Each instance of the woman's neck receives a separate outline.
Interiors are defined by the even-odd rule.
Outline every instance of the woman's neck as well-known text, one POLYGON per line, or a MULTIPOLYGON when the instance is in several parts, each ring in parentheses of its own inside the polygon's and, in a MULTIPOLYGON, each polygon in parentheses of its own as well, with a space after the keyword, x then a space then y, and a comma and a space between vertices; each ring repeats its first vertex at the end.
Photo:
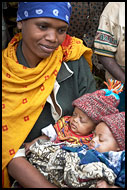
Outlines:
POLYGON ((30 53, 27 53, 31 50, 27 51, 26 49, 26 45, 24 49, 24 47, 23 43, 22 45, 22 52, 24 56, 26 61, 30 68, 33 68, 37 66, 40 62, 41 60, 42 62, 42 59, 37 57, 38 56, 34 56, 36 55, 32 52, 30 53))

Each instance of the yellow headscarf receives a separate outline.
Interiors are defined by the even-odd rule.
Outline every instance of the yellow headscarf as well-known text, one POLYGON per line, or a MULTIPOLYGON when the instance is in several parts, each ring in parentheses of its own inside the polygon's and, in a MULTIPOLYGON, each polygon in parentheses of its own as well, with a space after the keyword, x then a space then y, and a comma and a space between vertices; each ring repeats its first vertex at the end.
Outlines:
POLYGON ((62 61, 77 60, 83 55, 84 55, 89 64, 92 70, 92 61, 91 63, 92 50, 84 46, 82 40, 77 38, 66 35, 66 39, 64 41, 49 57, 44 59, 34 68, 28 68, 18 63, 16 55, 16 49, 20 40, 22 39, 21 33, 15 35, 11 41, 6 49, 2 51, 2 153, 3 187, 10 187, 7 169, 6 167, 26 138, 33 127, 35 123, 43 109, 47 98, 51 93, 53 89, 56 78, 61 66, 62 61))

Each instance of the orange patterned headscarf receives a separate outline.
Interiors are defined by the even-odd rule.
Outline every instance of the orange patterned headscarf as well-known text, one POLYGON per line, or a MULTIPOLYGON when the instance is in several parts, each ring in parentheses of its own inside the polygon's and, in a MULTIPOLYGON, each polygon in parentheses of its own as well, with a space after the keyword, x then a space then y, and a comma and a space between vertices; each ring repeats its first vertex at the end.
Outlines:
POLYGON ((48 58, 44 59, 39 63, 37 67, 33 68, 28 68, 18 63, 16 55, 16 49, 20 40, 22 39, 21 33, 15 35, 13 39, 10 42, 8 46, 2 53, 2 159, 3 181, 3 187, 9 187, 9 181, 7 169, 6 167, 26 138, 33 127, 35 123, 43 109, 47 98, 52 92, 57 75, 60 69, 61 65, 63 61, 75 60, 79 59, 83 54, 92 69, 91 55, 92 57, 92 50, 84 46, 82 40, 74 37, 67 35, 64 41, 48 58))

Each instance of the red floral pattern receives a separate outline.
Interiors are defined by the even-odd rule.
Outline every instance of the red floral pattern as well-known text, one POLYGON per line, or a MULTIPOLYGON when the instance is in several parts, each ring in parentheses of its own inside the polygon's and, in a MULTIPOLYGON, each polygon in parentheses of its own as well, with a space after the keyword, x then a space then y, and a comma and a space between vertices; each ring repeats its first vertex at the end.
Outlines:
POLYGON ((43 84, 41 87, 41 91, 44 91, 45 88, 43 84))
POLYGON ((23 69, 27 69, 27 67, 23 66, 23 69))
POLYGON ((28 121, 29 120, 29 116, 25 116, 24 119, 24 121, 28 121))
POLYGON ((49 79, 49 75, 46 75, 45 78, 45 80, 48 80, 49 79))
POLYGON ((7 73, 6 74, 6 75, 9 79, 11 76, 11 75, 7 73))
POLYGON ((26 97, 25 99, 23 99, 22 103, 24 104, 28 102, 26 97))
POLYGON ((2 104, 2 109, 6 108, 5 107, 5 104, 2 104))
POLYGON ((7 131, 8 129, 7 125, 3 125, 5 126, 2 126, 3 131, 7 131))
POLYGON ((11 155, 15 154, 15 150, 14 149, 10 149, 9 151, 10 155, 11 155))
POLYGON ((54 72, 53 72, 56 77, 58 73, 58 72, 56 69, 54 72))
POLYGON ((62 44, 62 47, 67 48, 65 47, 69 48, 67 47, 72 44, 72 37, 68 35, 66 35, 66 37, 62 44))

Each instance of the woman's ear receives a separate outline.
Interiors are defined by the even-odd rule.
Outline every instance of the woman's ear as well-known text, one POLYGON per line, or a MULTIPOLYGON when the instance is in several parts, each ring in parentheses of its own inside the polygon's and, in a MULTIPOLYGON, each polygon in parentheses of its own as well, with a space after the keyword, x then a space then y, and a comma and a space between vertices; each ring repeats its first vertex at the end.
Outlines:
POLYGON ((17 22, 17 27, 18 29, 22 29, 22 22, 17 22))

